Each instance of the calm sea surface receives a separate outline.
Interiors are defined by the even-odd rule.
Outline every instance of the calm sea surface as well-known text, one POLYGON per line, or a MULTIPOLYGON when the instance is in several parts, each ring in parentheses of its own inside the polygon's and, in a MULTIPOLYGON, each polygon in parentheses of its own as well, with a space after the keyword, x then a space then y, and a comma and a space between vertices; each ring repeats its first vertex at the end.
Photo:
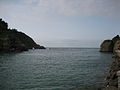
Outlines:
POLYGON ((97 88, 102 87, 104 80, 105 77, 108 72, 108 70, 112 60, 112 54, 105 53, 101 53, 100 54, 99 49, 79 48, 48 48, 50 49, 42 50, 31 50, 20 53, 12 53, 6 54, 0 53, 0 90, 73 90, 77 88, 89 88, 93 87, 97 88))

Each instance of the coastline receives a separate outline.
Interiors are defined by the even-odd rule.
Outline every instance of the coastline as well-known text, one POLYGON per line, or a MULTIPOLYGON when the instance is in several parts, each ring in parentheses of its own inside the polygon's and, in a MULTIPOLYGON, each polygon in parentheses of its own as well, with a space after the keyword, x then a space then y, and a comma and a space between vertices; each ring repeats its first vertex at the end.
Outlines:
POLYGON ((112 64, 110 66, 109 72, 106 78, 105 83, 105 88, 101 89, 102 90, 118 90, 118 77, 117 73, 120 69, 120 56, 119 58, 118 54, 114 54, 116 55, 113 55, 112 60, 112 64))

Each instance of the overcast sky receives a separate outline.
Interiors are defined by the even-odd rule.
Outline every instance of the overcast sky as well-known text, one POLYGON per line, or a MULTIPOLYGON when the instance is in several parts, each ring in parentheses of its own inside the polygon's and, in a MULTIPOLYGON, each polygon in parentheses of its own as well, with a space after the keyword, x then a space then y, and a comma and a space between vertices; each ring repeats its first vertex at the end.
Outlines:
POLYGON ((33 38, 38 44, 43 45, 49 47, 99 47, 100 43, 105 39, 110 39, 116 35, 120 33, 120 0, 0 0, 0 18, 2 18, 9 24, 9 28, 15 28, 25 33, 33 38))

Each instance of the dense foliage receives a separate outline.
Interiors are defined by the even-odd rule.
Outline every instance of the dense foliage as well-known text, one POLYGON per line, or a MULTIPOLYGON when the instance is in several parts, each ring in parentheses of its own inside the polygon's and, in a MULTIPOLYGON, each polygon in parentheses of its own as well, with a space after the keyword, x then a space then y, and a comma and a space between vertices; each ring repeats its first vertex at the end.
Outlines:
POLYGON ((21 51, 30 49, 35 48, 44 49, 44 47, 42 46, 37 45, 32 38, 27 35, 24 33, 17 31, 17 29, 8 29, 8 24, 4 21, 1 19, 0 20, 0 51, 13 51, 20 50, 21 51))

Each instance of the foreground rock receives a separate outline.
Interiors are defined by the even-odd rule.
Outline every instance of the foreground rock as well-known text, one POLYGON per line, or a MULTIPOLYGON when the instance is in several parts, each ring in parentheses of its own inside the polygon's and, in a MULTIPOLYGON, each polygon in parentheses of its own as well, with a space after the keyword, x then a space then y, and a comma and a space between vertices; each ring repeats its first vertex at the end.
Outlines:
MULTIPOLYGON (((117 73, 120 70, 120 56, 118 56, 118 54, 116 54, 112 57, 113 58, 112 64, 109 71, 109 73, 106 78, 105 86, 107 87, 101 90, 118 90, 118 76, 117 73)), ((119 53, 120 54, 120 53, 119 53)))
POLYGON ((111 40, 104 40, 100 47, 100 51, 103 52, 115 52, 116 49, 120 48, 120 38, 118 34, 116 37, 115 37, 111 40))
POLYGON ((109 86, 118 87, 118 80, 117 71, 119 71, 120 69, 120 57, 116 55, 112 57, 113 59, 111 67, 109 71, 109 74, 106 79, 106 86, 109 86))
POLYGON ((26 50, 34 48, 35 49, 45 49, 45 47, 43 46, 41 46, 35 43, 33 39, 24 33, 20 32, 15 29, 8 29, 8 24, 4 21, 1 19, 0 20, 0 51, 7 52, 22 51, 26 51, 26 50))

